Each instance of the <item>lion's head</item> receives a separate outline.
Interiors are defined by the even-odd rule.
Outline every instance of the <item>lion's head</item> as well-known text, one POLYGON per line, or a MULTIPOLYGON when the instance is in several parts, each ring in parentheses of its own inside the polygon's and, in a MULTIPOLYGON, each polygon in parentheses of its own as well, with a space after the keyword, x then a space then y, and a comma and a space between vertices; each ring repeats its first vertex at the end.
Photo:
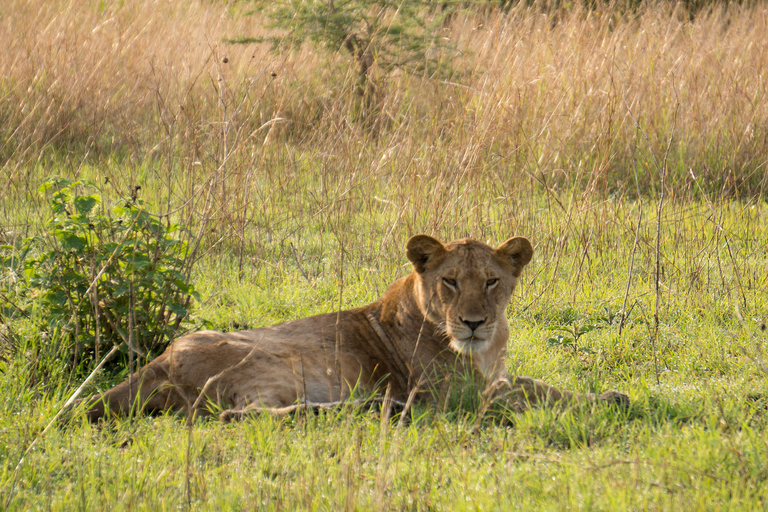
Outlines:
POLYGON ((522 270, 531 260, 533 253, 532 245, 526 238, 518 237, 511 238, 495 249, 483 243, 470 239, 464 239, 444 244, 428 235, 416 235, 407 241, 407 256, 413 265, 416 277, 416 296, 423 314, 445 331, 450 340, 451 347, 459 353, 466 354, 483 351, 488 345, 498 327, 507 328, 505 310, 522 270))

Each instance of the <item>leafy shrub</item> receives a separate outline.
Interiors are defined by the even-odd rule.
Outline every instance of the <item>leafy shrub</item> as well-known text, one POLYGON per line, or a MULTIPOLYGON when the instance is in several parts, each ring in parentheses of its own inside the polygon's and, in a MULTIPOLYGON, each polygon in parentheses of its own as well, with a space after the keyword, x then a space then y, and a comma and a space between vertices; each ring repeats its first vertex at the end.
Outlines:
POLYGON ((70 354, 76 364, 84 359, 97 358, 114 344, 122 344, 121 351, 127 354, 130 341, 139 355, 161 351, 175 335, 189 315, 191 299, 198 297, 188 278, 192 264, 187 244, 182 237, 184 230, 167 220, 148 213, 147 204, 135 197, 120 200, 108 212, 96 187, 92 182, 50 178, 40 186, 40 193, 46 195, 53 213, 43 235, 23 240, 21 253, 24 258, 23 273, 27 299, 31 301, 33 318, 46 330, 62 333, 72 341, 70 354))

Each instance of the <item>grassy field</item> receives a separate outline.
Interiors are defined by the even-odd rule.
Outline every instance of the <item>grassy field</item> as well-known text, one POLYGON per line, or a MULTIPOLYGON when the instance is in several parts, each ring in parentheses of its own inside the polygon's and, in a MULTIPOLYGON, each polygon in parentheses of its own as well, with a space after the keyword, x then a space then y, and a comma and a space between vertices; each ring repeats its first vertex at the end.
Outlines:
MULTIPOLYGON (((228 38, 263 34, 258 16, 246 16, 248 5, 218 1, 130 2, 6 0, 0 6, 0 242, 5 260, 20 253, 24 239, 42 234, 52 212, 37 187, 50 175, 97 182, 105 207, 137 194, 153 214, 189 228, 181 236, 198 250, 189 271, 201 298, 185 328, 259 326, 374 301, 393 280, 411 271, 403 249, 408 236, 424 232, 448 241, 465 235, 496 244, 515 234, 529 236, 536 250, 511 303, 507 370, 579 391, 622 390, 634 400, 630 409, 536 410, 505 418, 479 416, 477 396, 439 408, 418 405, 406 426, 352 409, 317 416, 257 417, 236 425, 174 416, 128 418, 93 427, 78 413, 43 430, 95 365, 72 368, 65 333, 40 331, 23 277, 7 265, 0 274, 0 509, 23 509, 550 510, 756 510, 768 508, 768 367, 765 358, 768 312, 768 9, 762 6, 704 10, 691 17, 681 7, 655 3, 631 13, 615 5, 595 9, 526 7, 454 17, 444 30, 458 52, 451 55, 453 76, 376 75, 375 105, 361 112, 354 69, 344 54, 327 54, 308 46, 294 53, 273 54, 267 46, 224 44, 228 38)), ((126 374, 99 373, 83 395, 105 389, 126 374)), ((37 251, 51 248, 43 236, 37 251)))

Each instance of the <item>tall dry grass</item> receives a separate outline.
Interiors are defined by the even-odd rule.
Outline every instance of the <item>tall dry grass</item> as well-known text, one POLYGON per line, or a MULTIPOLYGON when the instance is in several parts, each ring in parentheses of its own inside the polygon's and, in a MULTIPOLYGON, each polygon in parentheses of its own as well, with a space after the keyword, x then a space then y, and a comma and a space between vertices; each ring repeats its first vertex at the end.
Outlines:
POLYGON ((338 245, 368 246, 366 260, 373 261, 390 247, 398 252, 405 232, 429 231, 448 237, 466 234, 497 239, 512 230, 535 229, 534 197, 544 198, 543 208, 566 211, 571 204, 660 192, 653 155, 660 160, 669 144, 667 186, 671 197, 693 195, 763 196, 768 174, 768 107, 765 99, 768 52, 768 10, 764 6, 719 8, 690 17, 679 5, 653 2, 630 12, 611 5, 592 10, 579 7, 550 11, 518 5, 509 11, 455 17, 445 34, 457 44, 458 54, 448 54, 455 72, 453 77, 379 76, 375 110, 363 116, 354 93, 356 74, 343 54, 327 54, 307 46, 295 54, 275 55, 260 45, 228 45, 223 39, 261 33, 259 20, 238 3, 142 0, 124 4, 67 1, 9 0, 0 5, 0 114, 4 209, 7 230, 22 234, 40 221, 34 189, 45 174, 57 173, 91 176, 123 196, 137 184, 154 200, 157 213, 178 216, 212 244, 224 243, 259 256, 261 247, 277 245, 287 255, 291 237, 321 233, 308 250, 323 255, 326 234, 338 245))

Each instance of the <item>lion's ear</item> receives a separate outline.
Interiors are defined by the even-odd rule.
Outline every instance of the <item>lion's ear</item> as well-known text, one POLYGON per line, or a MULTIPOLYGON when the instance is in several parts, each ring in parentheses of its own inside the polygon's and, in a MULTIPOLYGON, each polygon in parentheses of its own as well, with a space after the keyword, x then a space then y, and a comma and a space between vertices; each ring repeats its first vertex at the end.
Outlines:
POLYGON ((421 273, 425 271, 430 260, 434 260, 445 252, 445 248, 440 241, 427 235, 414 235, 409 239, 406 245, 407 253, 408 258, 412 263, 416 272, 421 273))
POLYGON ((533 253, 533 248, 529 240, 523 237, 514 237, 509 239, 498 247, 495 252, 500 259, 507 261, 512 264, 514 277, 519 277, 524 267, 531 261, 533 253))

